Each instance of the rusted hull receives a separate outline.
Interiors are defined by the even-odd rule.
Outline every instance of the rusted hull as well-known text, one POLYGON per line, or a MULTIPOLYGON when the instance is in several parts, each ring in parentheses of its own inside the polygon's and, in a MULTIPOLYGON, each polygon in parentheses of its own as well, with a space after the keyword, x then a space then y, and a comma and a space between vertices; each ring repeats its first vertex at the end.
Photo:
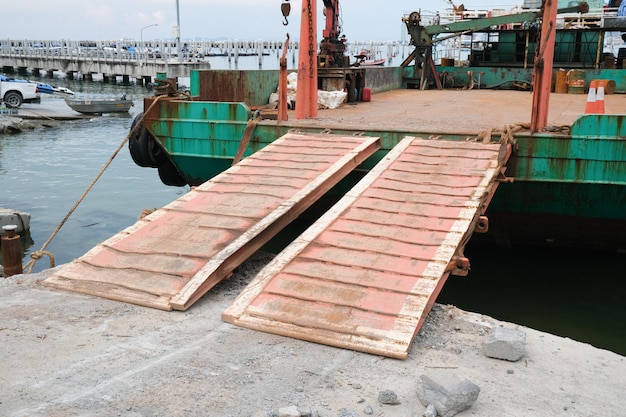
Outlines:
MULTIPOLYGON (((244 158, 263 148, 292 129, 307 133, 317 133, 327 130, 343 135, 364 135, 380 137, 382 148, 358 168, 366 173, 406 136, 463 141, 479 137, 489 141, 488 127, 499 128, 530 120, 531 95, 523 92, 394 90, 374 96, 373 102, 322 112, 318 118, 280 122, 275 120, 275 114, 260 112, 261 120, 253 118, 259 114, 243 103, 226 103, 166 98, 146 113, 144 123, 188 185, 198 185, 229 167, 247 133, 244 158)), ((626 248, 626 220, 626 116, 617 114, 623 96, 607 95, 607 114, 578 116, 584 112, 586 95, 571 94, 557 95, 552 94, 550 120, 567 129, 532 134, 523 130, 512 134, 516 149, 505 175, 513 181, 502 186, 493 201, 492 210, 494 216, 501 214, 508 224, 501 225, 499 232, 512 240, 529 232, 534 241, 589 245, 603 244, 619 248, 626 248), (537 219, 546 219, 545 224, 534 224, 537 219)), ((504 130, 491 133, 492 140, 499 140, 504 130)), ((255 80, 248 73, 247 89, 255 80)), ((341 190, 350 189, 347 183, 341 190)), ((146 100, 145 109, 152 101, 146 100)))

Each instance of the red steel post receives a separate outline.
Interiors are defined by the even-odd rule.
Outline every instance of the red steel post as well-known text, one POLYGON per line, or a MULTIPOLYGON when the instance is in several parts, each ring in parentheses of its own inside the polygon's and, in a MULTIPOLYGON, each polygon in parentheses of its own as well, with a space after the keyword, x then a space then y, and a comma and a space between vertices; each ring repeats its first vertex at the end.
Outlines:
POLYGON ((316 20, 316 0, 302 0, 302 8, 300 38, 299 53, 298 80, 296 94, 296 100, 295 119, 301 119, 313 117, 317 117, 317 52, 316 29, 317 25, 316 20))
POLYGON ((556 19, 558 7, 558 0, 545 0, 543 3, 543 8, 541 28, 541 34, 538 53, 535 58, 533 78, 534 85, 533 92, 533 103, 530 128, 533 133, 538 131, 547 125, 548 121, 549 99, 551 87, 556 31, 556 19))

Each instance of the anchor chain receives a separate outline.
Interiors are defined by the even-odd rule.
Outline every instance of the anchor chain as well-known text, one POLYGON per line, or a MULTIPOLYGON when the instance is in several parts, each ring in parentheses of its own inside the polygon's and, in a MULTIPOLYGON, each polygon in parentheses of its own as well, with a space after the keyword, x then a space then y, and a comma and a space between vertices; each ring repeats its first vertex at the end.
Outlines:
POLYGON ((309 52, 308 50, 309 58, 309 77, 312 78, 314 77, 314 69, 313 65, 315 64, 313 61, 314 50, 312 49, 315 47, 313 39, 314 35, 313 30, 313 23, 312 25, 313 20, 312 11, 311 0, 308 0, 307 3, 308 8, 309 30, 309 52))

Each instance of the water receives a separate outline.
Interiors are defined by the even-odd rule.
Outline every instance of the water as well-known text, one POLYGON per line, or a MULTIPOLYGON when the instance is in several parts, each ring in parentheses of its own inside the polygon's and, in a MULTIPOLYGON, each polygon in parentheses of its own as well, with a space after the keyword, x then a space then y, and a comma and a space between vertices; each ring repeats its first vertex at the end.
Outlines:
MULTIPOLYGON (((626 283, 623 267, 626 262, 626 254, 540 248, 524 248, 500 249, 494 246, 471 242, 465 253, 471 260, 472 268, 468 277, 450 277, 437 301, 452 304, 464 309, 588 343, 626 355, 626 283)), ((46 241, 114 152, 127 134, 134 115, 142 110, 141 99, 150 93, 143 87, 54 79, 43 79, 53 84, 64 86, 82 94, 116 96, 124 92, 135 104, 129 117, 105 116, 63 123, 58 127, 45 128, 13 135, 0 136, 0 206, 32 213, 31 230, 27 240, 24 261, 46 241)), ((133 163, 125 146, 101 178, 46 249, 54 254, 57 265, 67 263, 136 221, 142 210, 162 207, 188 191, 188 187, 167 187, 160 182, 156 170, 138 167, 133 163)), ((239 69, 253 69, 258 64, 258 57, 239 57, 239 69)), ((227 58, 211 58, 213 67, 230 68, 227 58)), ((60 98, 44 97, 44 105, 66 106, 60 98)), ((39 271, 49 267, 45 258, 38 261, 34 270, 39 271)), ((269 68, 276 57, 265 57, 269 68)))
MULTIPOLYGON (((134 115, 142 110, 142 97, 148 93, 144 87, 82 82, 61 79, 47 80, 51 83, 69 88, 77 93, 106 97, 117 96, 123 92, 135 103, 129 115, 98 116, 78 121, 64 122, 57 127, 44 128, 11 135, 0 135, 0 207, 27 212, 32 216, 30 234, 26 241, 25 262, 30 259, 30 254, 41 247, 101 170, 128 133, 134 115)), ((161 207, 186 192, 185 188, 168 187, 161 183, 155 170, 137 167, 132 161, 127 146, 125 146, 46 249, 54 254, 56 264, 69 262, 100 242, 135 222, 143 209, 161 207)), ((44 106, 67 106, 62 99, 48 96, 42 98, 44 106)), ((50 262, 45 258, 37 262, 34 272, 47 268, 50 262)), ((23 106, 36 110, 37 104, 23 106)))
POLYGON ((465 252, 473 265, 468 277, 450 277, 438 298, 439 303, 452 304, 464 310, 478 312, 502 320, 520 324, 535 329, 589 343, 595 346, 626 355, 626 280, 623 267, 626 261, 626 254, 557 248, 515 247, 508 249, 499 248, 494 245, 470 243, 465 252))

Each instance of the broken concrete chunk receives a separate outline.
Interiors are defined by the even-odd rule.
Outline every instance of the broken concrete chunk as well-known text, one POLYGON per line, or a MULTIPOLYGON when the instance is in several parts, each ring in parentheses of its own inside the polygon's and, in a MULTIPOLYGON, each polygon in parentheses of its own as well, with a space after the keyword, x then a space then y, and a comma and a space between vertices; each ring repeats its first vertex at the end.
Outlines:
POLYGON ((301 415, 297 407, 298 406, 291 406, 289 407, 284 407, 279 409, 278 412, 278 417, 301 417, 301 415))
POLYGON ((516 361, 523 357, 525 352, 526 336, 524 332, 517 330, 498 326, 493 328, 483 345, 485 355, 489 357, 499 359, 511 361, 516 361))
POLYGON ((433 405, 437 411, 437 415, 441 417, 451 417, 472 406, 478 397, 480 389, 477 385, 466 379, 462 380, 454 374, 449 372, 436 371, 420 377, 420 381, 417 392, 418 397, 424 406, 433 405))
POLYGON ((423 417, 437 417, 437 412, 435 407, 433 404, 429 404, 427 408, 425 410, 423 414, 423 417))
POLYGON ((400 404, 400 402, 397 397, 397 395, 394 391, 390 390, 384 390, 379 392, 378 401, 382 404, 395 405, 400 404))

